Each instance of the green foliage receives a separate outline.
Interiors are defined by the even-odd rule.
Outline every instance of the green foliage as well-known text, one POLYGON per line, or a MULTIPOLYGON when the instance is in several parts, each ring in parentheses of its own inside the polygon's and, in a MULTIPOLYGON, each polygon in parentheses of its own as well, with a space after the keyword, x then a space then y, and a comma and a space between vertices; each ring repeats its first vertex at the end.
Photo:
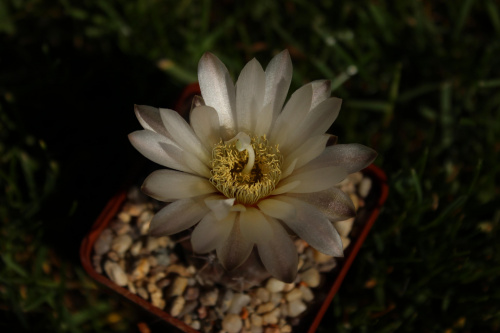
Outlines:
MULTIPOLYGON (((321 327, 322 332, 459 332, 500 330, 500 295, 495 286, 499 283, 500 263, 499 233, 500 211, 498 206, 500 133, 500 2, 496 0, 431 1, 427 0, 391 1, 304 1, 300 0, 239 2, 193 1, 68 1, 11 0, 0 3, 0 40, 17 45, 21 61, 33 59, 24 50, 24 44, 38 47, 48 60, 44 65, 45 81, 55 80, 50 76, 68 57, 60 48, 88 58, 123 56, 155 64, 175 89, 196 80, 197 61, 207 49, 217 54, 235 76, 249 58, 256 57, 265 65, 276 52, 286 47, 290 50, 294 64, 293 90, 305 82, 325 78, 332 80, 332 94, 345 99, 342 112, 331 130, 344 142, 359 142, 375 148, 379 153, 376 163, 385 170, 389 178, 390 196, 379 218, 354 264, 321 327)), ((54 275, 43 271, 43 264, 50 260, 51 246, 43 241, 44 203, 49 196, 57 196, 59 166, 64 166, 65 160, 51 161, 50 152, 41 139, 25 133, 22 120, 8 115, 4 110, 16 110, 16 88, 8 85, 21 75, 28 82, 33 74, 20 70, 0 73, 0 136, 1 184, 0 213, 2 225, 0 293, 23 324, 32 313, 49 308, 60 316, 53 323, 65 322, 69 331, 91 331, 103 326, 102 316, 114 308, 95 297, 79 310, 66 311, 61 296, 67 292, 67 279, 54 280, 54 275), (29 260, 22 260, 20 253, 28 253, 29 260)), ((66 268, 79 273, 78 264, 66 263, 66 268)), ((127 82, 116 82, 114 89, 121 90, 127 82)), ((95 77, 80 77, 90 83, 95 77)))

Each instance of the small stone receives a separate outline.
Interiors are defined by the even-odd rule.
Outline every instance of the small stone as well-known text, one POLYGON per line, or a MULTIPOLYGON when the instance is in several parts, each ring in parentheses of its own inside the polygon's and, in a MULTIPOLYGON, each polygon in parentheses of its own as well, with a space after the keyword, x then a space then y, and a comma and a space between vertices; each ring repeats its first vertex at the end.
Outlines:
POLYGON ((288 302, 293 302, 291 301, 297 300, 302 298, 302 291, 298 288, 296 288, 287 293, 285 297, 288 302))
POLYGON ((239 316, 240 315, 234 314, 229 314, 224 317, 224 318, 222 322, 222 326, 224 330, 225 330, 229 333, 239 333, 243 326, 242 321, 239 316))
POLYGON ((263 333, 264 331, 263 327, 261 326, 252 326, 250 332, 251 333, 263 333))
POLYGON ((300 254, 304 252, 307 247, 309 247, 309 244, 303 240, 299 238, 298 239, 294 241, 294 243, 297 249, 297 252, 300 254))
POLYGON ((256 293, 256 297, 264 303, 269 302, 270 296, 270 292, 266 289, 261 287, 257 289, 256 293))
POLYGON ((147 258, 143 258, 136 262, 136 263, 135 267, 131 275, 131 279, 134 281, 142 279, 149 273, 150 268, 150 264, 147 258))
POLYGON ((334 222, 333 224, 335 228, 341 236, 345 237, 349 235, 352 229, 353 224, 354 222, 354 218, 349 218, 349 219, 342 221, 334 222))
POLYGON ((198 301, 194 300, 196 301, 186 301, 182 311, 179 316, 182 316, 187 315, 191 313, 196 309, 198 305, 198 301))
POLYGON ((195 287, 188 287, 184 296, 186 300, 194 300, 198 299, 200 292, 199 293, 199 288, 195 287))
POLYGON ((131 217, 129 213, 124 211, 120 212, 117 216, 119 220, 125 223, 129 223, 131 221, 131 217))
POLYGON ((102 269, 101 264, 102 256, 100 255, 93 255, 92 257, 92 261, 94 268, 95 269, 97 273, 102 274, 102 269))
POLYGON ((112 241, 113 239, 113 231, 109 228, 104 230, 103 231, 99 236, 94 244, 94 251, 96 255, 102 255, 106 253, 110 250, 112 241))
POLYGON ((280 306, 280 310, 281 316, 288 316, 288 304, 286 303, 282 303, 280 306))
POLYGON ((276 306, 274 303, 270 302, 260 305, 257 309, 257 313, 260 314, 266 313, 272 311, 276 306))
POLYGON ((172 287, 170 291, 170 296, 179 296, 183 294, 187 286, 187 278, 179 276, 174 281, 172 287))
POLYGON ((154 237, 148 237, 147 241, 146 246, 148 252, 152 252, 156 250, 157 249, 159 245, 157 239, 154 237))
POLYGON ((349 181, 353 183, 355 185, 359 184, 362 180, 363 178, 363 174, 360 172, 356 172, 351 174, 347 177, 349 181))
POLYGON ((277 308, 272 311, 262 316, 263 322, 264 325, 275 324, 279 323, 279 319, 281 312, 279 308, 277 308))
POLYGON ((315 268, 310 268, 310 269, 302 273, 301 276, 302 281, 304 282, 310 287, 314 288, 318 286, 320 282, 320 275, 317 269, 315 268))
POLYGON ((170 314, 175 317, 179 316, 185 304, 185 299, 181 296, 179 296, 174 299, 174 300, 171 307, 170 314))
POLYGON ((199 307, 197 311, 198 312, 198 316, 201 320, 202 319, 206 318, 207 314, 207 310, 205 306, 200 306, 202 307, 199 307))
POLYGON ((156 240, 158 244, 158 247, 165 248, 170 244, 173 243, 168 236, 163 236, 156 239, 156 240))
POLYGON ((140 215, 144 210, 146 208, 144 204, 132 204, 128 206, 126 210, 131 216, 136 217, 140 215))
POLYGON ((158 287, 157 286, 154 282, 151 282, 147 284, 147 289, 149 293, 153 293, 157 291, 158 291, 158 287))
POLYGON ((171 281, 170 279, 165 278, 160 280, 156 282, 156 284, 158 288, 162 289, 165 288, 170 285, 171 281))
POLYGON ((343 246, 344 251, 348 246, 349 246, 351 241, 350 238, 346 237, 341 237, 342 242, 343 246))
POLYGON ((170 259, 168 255, 164 253, 161 253, 156 256, 157 265, 160 266, 168 266, 170 263, 170 259))
POLYGON ((112 250, 116 252, 120 255, 125 253, 132 244, 132 239, 130 235, 126 234, 117 237, 113 239, 112 246, 111 245, 112 250))
POLYGON ((212 289, 214 290, 210 290, 202 294, 200 301, 203 306, 213 306, 216 304, 218 297, 218 289, 212 289))
POLYGON ((127 286, 130 292, 133 292, 131 293, 136 294, 137 292, 135 285, 131 282, 133 281, 128 281, 127 286))
POLYGON ((184 315, 183 319, 184 323, 187 323, 185 324, 189 325, 191 324, 193 320, 192 321, 192 316, 188 314, 184 315))
POLYGON ((270 302, 276 305, 280 303, 283 297, 283 294, 281 293, 271 293, 270 302))
POLYGON ((111 223, 111 228, 115 233, 117 235, 121 235, 126 234, 131 232, 131 227, 129 223, 126 223, 120 220, 116 220, 111 223))
POLYGON ((139 255, 142 248, 142 243, 141 241, 137 241, 130 247, 130 251, 131 255, 135 257, 139 255))
POLYGON ((194 320, 190 325, 193 329, 198 330, 201 328, 201 324, 199 320, 194 320))
POLYGON ((370 178, 367 177, 363 178, 359 185, 359 190, 358 188, 359 194, 362 198, 366 198, 369 193, 372 186, 372 181, 370 178))
POLYGON ((284 289, 285 285, 285 283, 274 278, 270 278, 267 283, 266 285, 266 289, 268 289, 271 293, 276 292, 280 292, 284 289))
MULTIPOLYGON (((172 273, 176 273, 181 276, 184 277, 189 277, 190 275, 185 266, 183 266, 178 264, 174 264, 169 266, 165 269, 165 273, 167 274, 172 273)), ((170 257, 171 262, 174 261, 176 261, 171 258, 170 257)))
POLYGON ((146 299, 146 301, 149 297, 149 295, 146 289, 142 287, 141 287, 137 289, 137 294, 144 299, 146 299))
POLYGON ((359 198, 356 194, 352 193, 350 194, 349 195, 349 196, 354 205, 355 209, 355 211, 357 211, 360 205, 359 206, 360 201, 359 203, 359 198))
POLYGON ((282 327, 281 328, 280 333, 290 333, 292 332, 292 328, 291 325, 287 324, 282 327))
POLYGON ((290 291, 295 288, 295 283, 291 282, 293 283, 289 283, 285 284, 283 291, 284 293, 285 291, 285 293, 290 291))
POLYGON ((303 286, 301 285, 299 288, 302 294, 302 299, 307 302, 311 302, 314 298, 314 295, 312 291, 309 287, 303 286))
POLYGON ((226 312, 229 308, 231 304, 233 297, 234 293, 232 290, 228 289, 229 290, 226 290, 220 302, 220 309, 222 312, 226 312))
POLYGON ((120 258, 116 252, 112 251, 111 251, 107 253, 107 257, 111 260, 117 262, 121 259, 120 258))
POLYGON ((262 326, 263 321, 261 316, 255 313, 253 314, 252 314, 250 318, 252 326, 262 326))
POLYGON ((152 267, 156 267, 157 265, 157 260, 155 256, 152 255, 147 258, 147 259, 149 263, 150 266, 152 267))
POLYGON ((302 313, 302 312, 306 310, 307 307, 306 306, 303 302, 299 300, 295 300, 295 301, 288 303, 288 316, 293 317, 295 317, 302 313))
POLYGON ((327 255, 316 250, 314 250, 314 259, 316 263, 321 264, 323 264, 332 261, 333 257, 329 255, 327 255))
POLYGON ((166 303, 164 299, 163 298, 162 292, 159 290, 158 290, 151 294, 151 301, 153 305, 161 309, 162 309, 165 307, 166 303))
POLYGON ((119 264, 108 260, 109 261, 106 261, 104 265, 104 269, 108 277, 119 286, 126 286, 128 283, 128 278, 126 274, 119 264))
POLYGON ((250 296, 246 294, 234 294, 234 295, 232 299, 231 304, 228 310, 228 313, 237 314, 238 314, 242 311, 243 307, 247 305, 250 301, 250 296))

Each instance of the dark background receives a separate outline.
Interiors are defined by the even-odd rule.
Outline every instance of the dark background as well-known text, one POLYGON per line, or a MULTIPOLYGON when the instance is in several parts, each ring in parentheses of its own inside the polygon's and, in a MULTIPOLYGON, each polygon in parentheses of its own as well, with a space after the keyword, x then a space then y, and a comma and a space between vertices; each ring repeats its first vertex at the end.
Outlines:
POLYGON ((343 110, 331 130, 343 143, 356 142, 371 146, 380 153, 375 163, 388 174, 390 190, 388 201, 320 327, 320 332, 484 332, 500 330, 500 289, 496 288, 500 274, 499 227, 500 73, 500 2, 496 0, 472 1, 299 1, 267 2, 199 1, 71 1, 8 0, 0 2, 0 284, 0 330, 39 332, 79 332, 138 331, 137 323, 142 322, 154 329, 168 331, 159 321, 96 285, 85 275, 77 257, 80 242, 105 204, 138 164, 148 168, 154 167, 131 147, 126 134, 140 128, 132 110, 135 103, 171 108, 185 85, 195 81, 198 60, 206 50, 217 54, 236 78, 243 65, 254 56, 265 66, 274 54, 287 47, 295 67, 291 91, 314 79, 332 79, 332 95, 343 98, 343 110))

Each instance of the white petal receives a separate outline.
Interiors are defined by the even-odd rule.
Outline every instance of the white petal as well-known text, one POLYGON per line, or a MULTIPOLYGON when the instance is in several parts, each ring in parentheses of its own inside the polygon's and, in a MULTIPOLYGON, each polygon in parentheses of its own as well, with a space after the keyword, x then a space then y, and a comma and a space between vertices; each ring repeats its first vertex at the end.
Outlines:
POLYGON ((248 207, 245 212, 240 212, 240 227, 242 234, 244 238, 251 242, 256 243, 260 241, 267 241, 271 239, 272 233, 272 229, 267 220, 261 212, 257 209, 253 207, 248 207))
POLYGON ((319 80, 311 82, 313 93, 311 105, 311 109, 315 108, 316 106, 325 100, 330 97, 331 91, 331 82, 328 80, 319 80))
POLYGON ((155 132, 164 136, 170 137, 164 126, 160 116, 159 109, 154 107, 142 105, 134 105, 134 110, 137 118, 140 123, 143 127, 145 129, 155 132))
POLYGON ((185 165, 186 165, 193 171, 191 172, 190 172, 208 179, 211 177, 211 173, 209 169, 198 157, 187 151, 183 151, 182 154, 185 165))
POLYGON ((204 146, 210 151, 214 148, 212 147, 219 142, 221 138, 220 129, 219 118, 217 113, 215 109, 211 107, 207 106, 200 106, 195 108, 191 111, 190 118, 190 122, 193 129, 199 139, 204 146))
POLYGON ((308 113, 306 117, 304 118, 302 123, 294 129, 293 136, 291 132, 289 141, 290 149, 300 146, 308 137, 325 134, 326 132, 336 119, 340 111, 342 100, 334 97, 332 97, 322 102, 308 113))
POLYGON ((251 253, 254 245, 255 244, 243 237, 240 227, 239 215, 242 213, 236 213, 238 214, 233 224, 233 226, 229 235, 223 243, 216 248, 217 256, 222 266, 228 271, 232 271, 244 263, 251 253))
POLYGON ((206 179, 193 175, 181 172, 170 170, 157 170, 150 174, 145 180, 142 186, 142 191, 147 195, 161 201, 167 202, 186 198, 195 197, 200 195, 212 193, 217 191, 213 185, 206 179))
POLYGON ((371 148, 358 144, 337 144, 326 148, 320 156, 309 163, 308 166, 315 168, 317 168, 329 165, 343 167, 347 172, 349 174, 362 170, 373 162, 377 155, 377 153, 371 148))
POLYGON ((285 179, 280 181, 279 186, 282 186, 296 181, 300 181, 300 184, 288 192, 295 193, 308 193, 321 191, 329 188, 337 184, 348 176, 346 172, 342 167, 328 167, 316 169, 305 169, 307 166, 295 171, 292 175, 285 179))
POLYGON ((341 190, 335 187, 332 187, 323 191, 312 193, 287 193, 288 196, 297 198, 314 206, 322 212, 331 222, 342 221, 356 215, 355 207, 350 197, 341 190))
POLYGON ((288 152, 286 149, 288 140, 293 137, 294 133, 306 115, 310 108, 312 95, 312 89, 310 83, 300 88, 292 94, 292 95, 282 111, 277 118, 274 126, 271 130, 270 141, 275 144, 279 144, 280 150, 285 156, 288 152))
POLYGON ((296 157, 292 156, 292 159, 289 160, 292 162, 286 163, 285 163, 283 167, 283 171, 281 177, 283 179, 287 177, 295 170, 298 160, 296 157))
POLYGON ((343 255, 343 251, 342 242, 338 233, 326 216, 320 211, 313 206, 298 199, 284 196, 278 196, 275 200, 285 202, 293 207, 296 214, 289 218, 283 218, 282 220, 291 230, 317 250, 325 254, 338 257, 343 255))
POLYGON ((272 104, 268 103, 270 104, 265 105, 262 109, 258 114, 256 121, 256 125, 255 127, 254 134, 257 136, 267 136, 272 124, 272 120, 273 115, 272 110, 272 104))
MULTIPOLYGON (((325 135, 321 135, 315 136, 308 139, 288 156, 287 156, 283 166, 284 170, 290 164, 295 162, 294 169, 299 168, 303 166, 312 160, 320 155, 324 150, 327 142, 329 138, 329 135, 325 135)), ((282 176, 283 178, 287 176, 282 176)))
POLYGON ((274 199, 266 199, 259 202, 258 205, 259 209, 265 214, 274 218, 282 220, 287 219, 293 218, 296 214, 294 206, 286 202, 280 200, 274 199))
POLYGON ((292 181, 294 182, 285 183, 281 184, 281 183, 269 194, 271 195, 277 195, 289 192, 300 184, 300 181, 292 181))
POLYGON ((282 108, 288 92, 292 77, 292 64, 288 50, 284 50, 273 58, 268 65, 265 72, 266 79, 265 88, 265 96, 263 105, 271 104, 272 120, 270 123, 276 119, 282 108))
POLYGON ((201 198, 189 198, 176 201, 166 206, 156 213, 151 222, 149 233, 154 236, 171 235, 189 228, 201 220, 209 211, 201 198))
POLYGON ((172 140, 160 134, 147 130, 141 130, 132 133, 128 136, 131 143, 142 155, 154 162, 169 168, 187 172, 193 172, 184 162, 182 149, 172 140))
POLYGON ((203 99, 207 105, 215 108, 219 116, 220 125, 223 129, 224 140, 228 140, 236 134, 235 103, 235 87, 226 67, 217 57, 212 54, 207 52, 201 57, 198 67, 198 77, 203 99))
POLYGON ((248 62, 241 72, 236 85, 236 116, 238 132, 245 131, 248 133, 252 133, 255 127, 257 115, 262 108, 265 89, 265 74, 259 62, 255 58, 248 62))
POLYGON ((187 123, 177 112, 167 109, 160 109, 160 114, 166 129, 178 144, 180 146, 184 149, 195 155, 206 164, 208 164, 210 160, 209 154, 204 146, 203 146, 191 127, 187 123))
POLYGON ((273 231, 272 238, 266 241, 262 240, 257 243, 258 252, 264 266, 268 272, 276 278, 287 283, 290 283, 294 281, 297 273, 298 261, 298 257, 296 247, 288 234, 278 221, 270 217, 266 217, 273 231))
POLYGON ((235 199, 233 198, 229 199, 223 196, 217 196, 219 197, 214 197, 208 198, 204 201, 209 208, 214 214, 217 219, 217 220, 221 220, 225 218, 230 212, 232 207, 233 207, 235 199))
POLYGON ((208 213, 200 222, 193 231, 191 235, 191 243, 193 247, 193 251, 197 253, 206 253, 216 249, 217 246, 227 239, 232 228, 237 213, 231 213, 224 219, 220 221, 216 219, 215 215, 212 213, 208 213))

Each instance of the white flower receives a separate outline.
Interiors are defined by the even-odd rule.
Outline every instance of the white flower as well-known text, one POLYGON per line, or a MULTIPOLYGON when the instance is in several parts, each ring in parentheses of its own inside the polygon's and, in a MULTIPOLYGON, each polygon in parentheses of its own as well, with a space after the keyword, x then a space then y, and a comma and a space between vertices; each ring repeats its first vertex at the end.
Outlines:
POLYGON ((145 179, 142 189, 148 195, 158 200, 171 203, 159 211, 152 220, 150 232, 154 235, 174 234, 196 225, 191 237, 193 249, 198 253, 206 253, 215 250, 222 265, 231 272, 248 258, 255 245, 266 269, 274 276, 284 281, 294 281, 297 269, 297 252, 289 233, 294 233, 320 252, 334 256, 343 256, 341 238, 331 223, 354 216, 354 207, 349 197, 334 186, 349 174, 361 170, 372 162, 377 155, 374 150, 358 144, 341 144, 325 147, 329 136, 325 133, 337 117, 342 100, 330 96, 330 82, 325 80, 306 84, 295 92, 283 108, 292 76, 292 65, 289 53, 285 50, 272 59, 265 71, 254 58, 243 69, 235 85, 224 65, 214 54, 205 53, 199 62, 198 75, 203 101, 190 112, 190 126, 176 111, 146 106, 135 106, 136 116, 144 129, 130 134, 129 138, 134 147, 147 158, 170 169, 157 170, 145 179))

